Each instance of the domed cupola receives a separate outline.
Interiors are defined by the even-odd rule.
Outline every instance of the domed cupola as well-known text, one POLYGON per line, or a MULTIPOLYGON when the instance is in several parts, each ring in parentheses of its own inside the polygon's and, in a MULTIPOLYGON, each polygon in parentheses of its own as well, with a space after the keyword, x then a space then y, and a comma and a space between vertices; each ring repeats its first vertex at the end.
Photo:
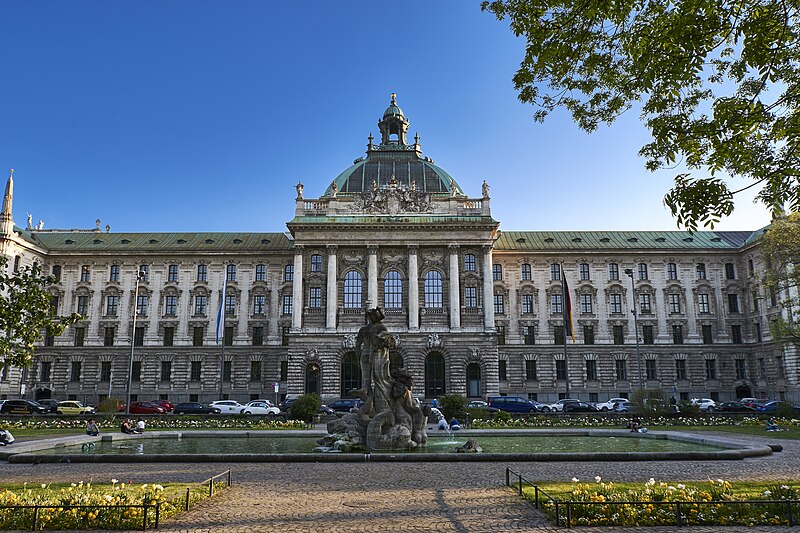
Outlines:
POLYGON ((381 133, 381 145, 395 144, 406 145, 406 137, 409 123, 406 119, 402 111, 396 103, 396 94, 392 92, 390 106, 385 110, 382 120, 378 122, 378 126, 381 133))

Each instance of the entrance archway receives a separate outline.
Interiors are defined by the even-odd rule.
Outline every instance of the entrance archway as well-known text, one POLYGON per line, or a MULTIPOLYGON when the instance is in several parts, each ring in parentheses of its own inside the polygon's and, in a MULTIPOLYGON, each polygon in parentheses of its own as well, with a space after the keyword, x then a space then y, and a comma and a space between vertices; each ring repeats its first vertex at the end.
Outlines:
POLYGON ((745 398, 749 398, 753 397, 752 390, 749 386, 745 385, 740 385, 735 388, 735 394, 737 399, 745 398))
POLYGON ((50 399, 52 398, 52 393, 51 389, 45 388, 43 389, 37 389, 35 392, 35 400, 39 400, 50 399))
POLYGON ((320 368, 318 363, 310 363, 306 366, 305 377, 305 393, 311 393, 320 394, 320 368))
POLYGON ((439 352, 432 352, 427 355, 425 362, 425 398, 436 398, 441 395, 445 394, 445 363, 444 358, 439 352))
POLYGON ((467 391, 467 396, 473 398, 479 398, 482 394, 481 373, 481 369, 479 363, 471 363, 467 365, 466 371, 467 391))

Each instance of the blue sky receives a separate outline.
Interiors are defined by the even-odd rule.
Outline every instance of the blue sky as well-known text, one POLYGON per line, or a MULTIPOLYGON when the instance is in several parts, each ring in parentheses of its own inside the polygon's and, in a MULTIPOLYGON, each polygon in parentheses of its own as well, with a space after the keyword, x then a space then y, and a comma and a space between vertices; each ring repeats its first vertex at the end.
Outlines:
MULTIPOLYGON (((3 45, 0 55, 0 169, 15 168, 15 222, 24 226, 27 212, 50 228, 91 228, 98 217, 114 231, 283 231, 294 210, 294 184, 302 179, 307 197, 320 196, 332 179, 364 153, 368 133, 374 132, 393 91, 410 122, 410 136, 419 131, 424 152, 454 177, 468 194, 478 196, 483 179, 490 183, 493 215, 505 230, 676 229, 675 222, 661 202, 677 170, 648 173, 636 152, 649 139, 635 111, 590 136, 578 130, 565 113, 554 114, 543 125, 532 122, 533 109, 518 102, 511 80, 523 55, 524 42, 479 7, 479 1, 447 0, 432 2, 209 2, 8 1, 0 4, 3 45)), ((769 214, 749 196, 738 199, 735 214, 717 227, 724 230, 755 229, 769 223, 769 214)))

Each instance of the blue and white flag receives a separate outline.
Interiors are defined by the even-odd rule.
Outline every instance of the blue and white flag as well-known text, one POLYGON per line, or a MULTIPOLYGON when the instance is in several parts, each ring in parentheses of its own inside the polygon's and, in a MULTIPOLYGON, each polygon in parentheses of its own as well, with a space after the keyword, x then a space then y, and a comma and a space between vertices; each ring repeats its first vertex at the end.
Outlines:
POLYGON ((223 274, 223 283, 220 304, 218 312, 216 334, 216 344, 219 345, 221 339, 224 339, 225 315, 225 306, 227 283, 227 273, 224 269, 223 274))

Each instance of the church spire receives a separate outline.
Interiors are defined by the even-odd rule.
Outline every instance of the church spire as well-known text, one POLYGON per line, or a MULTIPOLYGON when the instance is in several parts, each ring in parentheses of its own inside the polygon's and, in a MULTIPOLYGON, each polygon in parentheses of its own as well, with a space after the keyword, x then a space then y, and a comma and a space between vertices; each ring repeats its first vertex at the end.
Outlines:
POLYGON ((13 188, 13 174, 14 170, 10 169, 3 200, 2 209, 0 212, 0 231, 2 234, 9 235, 13 233, 14 224, 12 214, 13 188))

